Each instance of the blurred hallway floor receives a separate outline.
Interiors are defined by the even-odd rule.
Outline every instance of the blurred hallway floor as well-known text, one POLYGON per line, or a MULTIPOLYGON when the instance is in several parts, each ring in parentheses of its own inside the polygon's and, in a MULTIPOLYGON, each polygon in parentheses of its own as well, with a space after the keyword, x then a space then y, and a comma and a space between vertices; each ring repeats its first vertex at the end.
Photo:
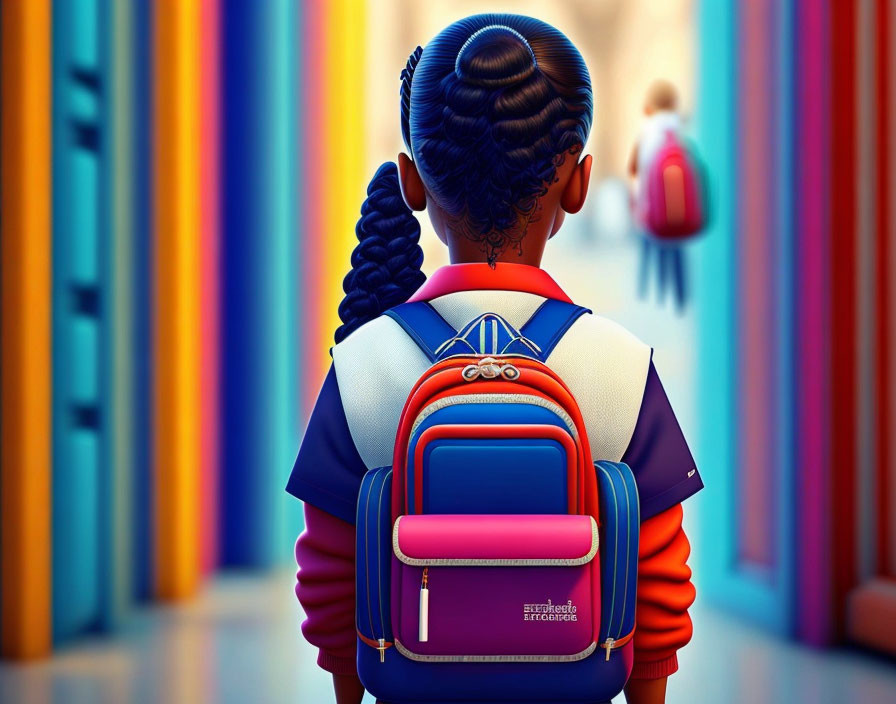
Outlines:
MULTIPOLYGON (((0 664, 0 701, 5 703, 54 704, 141 702, 192 703, 324 704, 333 701, 327 675, 315 666, 315 653, 300 637, 301 616, 292 593, 293 572, 285 571, 263 577, 233 573, 216 578, 199 599, 185 606, 154 606, 136 611, 125 630, 113 638, 86 638, 62 648, 52 660, 28 665, 0 664)), ((669 681, 669 704, 728 702, 773 704, 798 702, 882 704, 896 701, 896 663, 846 649, 826 654, 785 643, 706 607, 694 610, 695 639, 681 654, 681 671, 669 681)))

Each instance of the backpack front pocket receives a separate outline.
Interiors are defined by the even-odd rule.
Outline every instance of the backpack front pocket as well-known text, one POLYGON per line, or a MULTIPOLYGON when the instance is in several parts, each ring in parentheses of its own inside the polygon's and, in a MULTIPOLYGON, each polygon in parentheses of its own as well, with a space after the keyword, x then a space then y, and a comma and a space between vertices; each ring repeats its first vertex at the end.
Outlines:
POLYGON ((598 531, 593 517, 577 515, 417 515, 399 517, 393 532, 394 573, 397 577, 393 608, 395 647, 409 659, 427 662, 557 662, 583 659, 596 650, 595 618, 599 609, 600 589, 597 571, 598 531))

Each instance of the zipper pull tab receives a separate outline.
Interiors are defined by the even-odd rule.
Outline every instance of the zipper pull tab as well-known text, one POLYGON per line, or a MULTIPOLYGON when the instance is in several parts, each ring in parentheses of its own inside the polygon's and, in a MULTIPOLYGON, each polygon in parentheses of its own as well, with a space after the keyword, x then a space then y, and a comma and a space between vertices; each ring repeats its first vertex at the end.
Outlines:
POLYGON ((419 616, 419 629, 418 638, 419 642, 428 642, 428 636, 429 597, 428 574, 428 567, 425 567, 423 571, 420 595, 419 616))
POLYGON ((605 660, 609 662, 611 652, 615 641, 615 639, 609 636, 604 643, 603 646, 606 650, 606 655, 605 660))
POLYGON ((378 639, 379 646, 377 649, 380 655, 380 662, 384 664, 386 647, 384 638, 378 639))

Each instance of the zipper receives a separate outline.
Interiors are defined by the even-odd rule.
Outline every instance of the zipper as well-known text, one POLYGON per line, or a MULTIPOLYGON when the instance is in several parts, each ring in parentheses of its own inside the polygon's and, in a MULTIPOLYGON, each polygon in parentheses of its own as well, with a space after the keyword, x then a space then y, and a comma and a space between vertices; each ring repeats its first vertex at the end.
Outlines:
POLYGON ((428 642, 429 612, 429 567, 424 567, 422 577, 420 594, 419 615, 418 621, 419 625, 418 642, 428 642))
MULTIPOLYGON (((622 630, 624 625, 627 602, 627 595, 630 561, 630 549, 631 531, 627 530, 626 551, 625 584, 623 594, 623 600, 617 637, 618 639, 622 634, 622 630)), ((631 512, 630 503, 630 498, 625 480, 621 470, 615 463, 614 466, 620 477, 625 494, 626 502, 626 512, 629 517, 631 512)))
MULTIPOLYGON (((367 589, 366 587, 371 638, 366 637, 358 628, 358 635, 363 642, 377 650, 380 655, 380 662, 385 663, 385 651, 394 644, 383 637, 377 637, 377 632, 373 624, 373 612, 370 601, 371 585, 369 563, 371 538, 369 529, 370 521, 370 498, 375 490, 372 486, 367 498, 365 512, 367 531, 365 535, 365 543, 368 547, 365 556, 365 568, 367 584, 367 589)), ((382 499, 385 492, 385 485, 392 472, 391 468, 371 479, 371 485, 375 482, 376 478, 381 478, 377 509, 377 522, 376 529, 377 539, 376 566, 378 585, 378 603, 380 615, 380 627, 379 632, 385 636, 385 620, 383 604, 382 578, 382 566, 380 558, 382 543, 381 532, 379 528, 379 517, 382 511, 382 499)))
MULTIPOLYGON (((610 615, 607 625, 607 629, 608 637, 602 646, 607 648, 607 657, 608 659, 612 643, 616 640, 608 635, 612 630, 615 612, 615 603, 618 562, 618 499, 615 486, 609 473, 602 463, 598 463, 598 467, 607 476, 614 498, 614 510, 616 514, 616 521, 617 529, 614 538, 614 549, 613 568, 614 572, 612 581, 613 587, 611 598, 610 615), (609 646, 605 645, 609 642, 609 646)), ((622 626, 622 618, 620 618, 620 631, 622 626)))
MULTIPOLYGON (((381 633, 385 634, 385 622, 383 604, 383 593, 381 577, 383 567, 380 563, 381 550, 382 546, 381 535, 381 531, 379 528, 379 523, 382 512, 382 502, 385 486, 388 479, 392 472, 391 467, 384 475, 379 496, 377 512, 377 570, 378 590, 381 633)), ((385 651, 381 651, 381 661, 383 661, 385 651)), ((383 639, 379 639, 382 645, 383 639)))
POLYGON ((365 509, 365 544, 368 548, 365 552, 365 575, 367 582, 367 589, 366 589, 368 613, 371 636, 375 636, 375 632, 373 624, 373 614, 370 601, 370 570, 369 566, 370 556, 370 497, 373 492, 373 486, 376 476, 371 479, 371 485, 366 498, 365 509))
POLYGON ((621 647, 628 643, 632 638, 634 634, 634 630, 626 636, 619 638, 615 638, 608 636, 603 643, 599 645, 606 650, 605 660, 608 661, 612 651, 621 647))

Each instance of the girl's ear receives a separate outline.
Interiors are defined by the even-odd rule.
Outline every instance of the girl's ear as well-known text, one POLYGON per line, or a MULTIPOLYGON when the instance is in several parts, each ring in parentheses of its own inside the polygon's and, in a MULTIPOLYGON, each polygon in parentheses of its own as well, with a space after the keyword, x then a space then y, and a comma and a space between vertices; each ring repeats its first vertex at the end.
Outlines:
POLYGON ((563 210, 571 214, 577 213, 584 205, 587 195, 589 186, 592 163, 592 159, 591 155, 586 155, 576 166, 571 175, 561 195, 560 204, 563 210))
POLYGON ((399 176, 399 180, 402 196, 405 202, 410 209, 416 211, 422 211, 426 209, 426 193, 423 183, 416 166, 407 154, 401 153, 397 157, 399 176))

